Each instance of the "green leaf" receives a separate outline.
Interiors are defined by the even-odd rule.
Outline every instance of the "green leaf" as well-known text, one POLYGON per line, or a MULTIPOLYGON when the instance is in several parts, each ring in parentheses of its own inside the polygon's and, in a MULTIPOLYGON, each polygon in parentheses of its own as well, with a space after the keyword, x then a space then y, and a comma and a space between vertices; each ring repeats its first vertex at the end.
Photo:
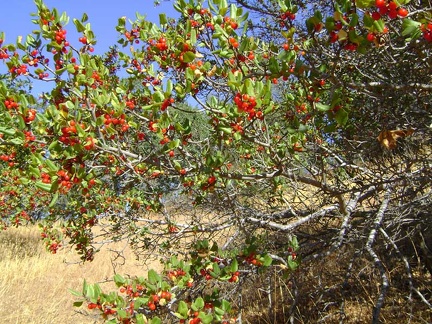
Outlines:
POLYGON ((82 293, 75 290, 69 289, 69 292, 73 295, 79 297, 83 297, 83 294, 82 293))
POLYGON ((22 116, 20 115, 16 116, 18 117, 18 125, 20 130, 21 130, 25 129, 26 125, 25 126, 25 122, 22 116))
POLYGON ((290 246, 294 249, 294 251, 298 250, 299 246, 299 244, 296 236, 293 236, 293 237, 290 242, 290 246))
POLYGON ((171 149, 171 150, 176 148, 180 146, 180 141, 181 143, 180 139, 176 139, 172 141, 168 144, 168 148, 171 149))
POLYGON ((148 273, 148 279, 151 285, 152 284, 156 284, 160 283, 161 279, 161 278, 157 273, 155 270, 151 269, 148 273))
POLYGON ((85 296, 91 300, 92 302, 96 302, 95 293, 93 285, 88 285, 86 288, 86 292, 85 296))
POLYGON ((351 19, 349 24, 352 28, 353 27, 357 26, 359 18, 357 14, 353 13, 351 16, 351 19))
POLYGON ((160 318, 159 317, 155 317, 148 323, 151 324, 161 324, 162 322, 160 318))
POLYGON ((76 301, 78 302, 74 302, 73 305, 75 307, 81 307, 83 303, 83 301, 76 301))
POLYGON ((373 6, 375 4, 375 0, 356 0, 355 2, 357 7, 363 9, 369 8, 373 6))
POLYGON ((195 54, 192 52, 188 51, 183 54, 183 61, 184 63, 188 63, 192 62, 195 58, 195 54))
POLYGON ((219 9, 219 14, 222 16, 224 16, 228 10, 228 5, 227 0, 220 0, 219 9))
POLYGON ((333 17, 327 17, 326 20, 325 25, 326 29, 330 32, 334 30, 335 26, 335 21, 333 17))
POLYGON ((224 300, 222 300, 221 308, 226 312, 229 312, 231 309, 231 305, 228 301, 224 300))
POLYGON ((85 28, 81 21, 77 20, 79 19, 74 18, 73 21, 74 24, 76 28, 78 33, 83 33, 81 32, 85 31, 85 28))
POLYGON ((264 259, 263 266, 267 267, 270 266, 273 260, 267 253, 264 257, 264 259))
POLYGON ((124 285, 127 281, 125 278, 118 274, 116 274, 113 279, 114 279, 115 284, 119 287, 124 285))
POLYGON ((232 128, 228 127, 218 127, 218 129, 227 134, 231 134, 232 132, 232 128))
POLYGON ((204 306, 204 301, 202 297, 198 297, 193 303, 192 305, 192 309, 195 311, 201 310, 204 306))
POLYGON ((20 178, 20 183, 24 184, 25 185, 29 184, 30 182, 30 180, 26 178, 22 177, 24 178, 20 178))
POLYGON ((315 104, 316 108, 321 111, 327 111, 331 109, 331 106, 330 105, 326 105, 319 102, 315 104))
POLYGON ((74 68, 74 65, 73 64, 69 64, 68 63, 67 68, 68 73, 73 74, 76 72, 74 68))
POLYGON ((192 28, 190 32, 190 40, 191 44, 195 44, 197 41, 197 33, 195 28, 192 28))
POLYGON ((173 87, 173 85, 171 79, 168 79, 164 95, 166 96, 164 97, 168 97, 171 96, 172 91, 173 87))
POLYGON ((159 14, 159 19, 160 25, 166 25, 168 22, 166 15, 167 14, 161 13, 163 14, 159 14))
POLYGON ((53 197, 49 205, 50 208, 54 206, 58 199, 59 195, 59 194, 57 191, 53 196, 53 197))
POLYGON ((202 323, 204 324, 208 324, 212 323, 213 319, 213 316, 210 314, 205 314, 204 312, 200 312, 199 316, 197 317, 200 318, 202 323))
POLYGON ((342 126, 346 124, 348 120, 348 114, 346 110, 342 108, 337 111, 335 117, 334 117, 337 122, 340 126, 342 126))
POLYGON ((236 258, 234 258, 230 265, 231 269, 232 272, 236 272, 238 269, 238 262, 236 258))
POLYGON ((288 258, 288 266, 292 271, 296 270, 298 266, 298 262, 294 261, 291 255, 289 255, 288 258))
POLYGON ((61 145, 58 141, 53 141, 49 146, 49 151, 54 152, 59 152, 63 149, 61 145))
POLYGON ((405 36, 414 34, 420 32, 420 29, 421 23, 410 19, 404 19, 402 25, 402 30, 403 28, 402 35, 405 36))
POLYGON ((2 133, 6 135, 14 135, 16 133, 15 129, 11 128, 8 128, 0 126, 0 133, 2 133))
POLYGON ((11 143, 17 145, 22 145, 24 142, 25 141, 21 138, 14 138, 10 140, 11 143))
POLYGON ((220 315, 218 316, 222 316, 226 313, 225 312, 224 310, 220 308, 215 306, 214 309, 215 314, 220 315))
POLYGON ((271 57, 269 60, 269 68, 271 73, 275 74, 279 74, 280 70, 278 62, 275 57, 271 57))
POLYGON ((43 183, 42 181, 38 181, 35 183, 36 187, 37 187, 47 192, 50 192, 52 187, 52 185, 51 184, 43 183))
POLYGON ((381 19, 374 21, 373 24, 374 29, 378 32, 383 32, 385 25, 384 21, 381 19))
POLYGON ((180 300, 178 307, 177 312, 182 316, 178 318, 187 318, 187 314, 189 309, 188 308, 187 303, 182 300, 181 302, 180 300))
POLYGON ((139 324, 146 324, 148 322, 146 317, 142 314, 137 314, 135 318, 136 319, 136 323, 139 324))
POLYGON ((212 268, 213 266, 213 271, 211 273, 212 277, 216 278, 220 275, 221 271, 221 270, 218 264, 215 262, 214 264, 213 262, 212 268))
POLYGON ((51 160, 47 159, 43 161, 45 162, 45 164, 49 170, 50 171, 54 172, 58 171, 58 168, 57 167, 51 160))

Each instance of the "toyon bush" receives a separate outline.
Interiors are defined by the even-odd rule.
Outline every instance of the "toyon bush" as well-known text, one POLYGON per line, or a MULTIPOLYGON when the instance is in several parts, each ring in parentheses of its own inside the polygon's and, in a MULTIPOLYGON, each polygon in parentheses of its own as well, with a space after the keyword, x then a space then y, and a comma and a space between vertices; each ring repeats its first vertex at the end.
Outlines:
POLYGON ((93 261, 104 242, 126 240, 141 261, 153 256, 161 261, 164 271, 149 270, 146 276, 134 278, 118 274, 113 278, 118 290, 106 292, 98 285, 85 282, 73 305, 110 323, 236 323, 248 318, 248 299, 253 290, 266 292, 265 308, 277 318, 282 306, 285 321, 350 319, 346 307, 357 292, 370 289, 368 316, 375 323, 394 318, 396 306, 399 320, 426 317, 431 308, 431 291, 424 282, 432 271, 431 198, 432 9, 426 1, 357 0, 315 1, 173 0, 173 5, 179 16, 174 20, 161 13, 159 23, 151 23, 138 13, 134 21, 121 16, 116 27, 119 39, 105 54, 96 54, 98 36, 93 33, 86 14, 74 20, 37 0, 33 33, 12 43, 0 33, 0 60, 4 67, 0 85, 0 226, 4 229, 38 220, 47 250, 55 254, 63 245, 74 248, 83 261, 93 261), (50 89, 38 95, 33 89, 42 84, 50 89), (283 304, 274 295, 280 292, 286 298, 283 304), (395 306, 396 292, 403 302, 395 306), (325 282, 332 277, 333 287, 325 282))

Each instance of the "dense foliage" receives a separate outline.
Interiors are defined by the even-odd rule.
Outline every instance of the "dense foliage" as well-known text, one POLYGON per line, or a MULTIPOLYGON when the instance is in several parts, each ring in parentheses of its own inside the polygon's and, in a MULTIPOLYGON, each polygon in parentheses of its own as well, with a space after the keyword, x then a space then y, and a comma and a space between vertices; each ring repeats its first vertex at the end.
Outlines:
MULTIPOLYGON (((390 286, 388 271, 400 261, 409 285, 405 292, 410 303, 420 303, 430 309, 429 301, 415 285, 411 269, 413 262, 431 272, 431 176, 432 8, 425 1, 274 1, 178 0, 173 4, 181 18, 174 20, 161 13, 159 25, 151 23, 138 13, 135 22, 122 17, 118 21, 119 42, 103 55, 93 54, 97 41, 86 16, 72 21, 79 36, 74 39, 69 36, 69 18, 35 0, 37 11, 34 21, 38 29, 15 44, 6 44, 5 35, 0 34, 0 58, 9 70, 0 85, 0 118, 1 224, 2 228, 42 219, 42 237, 53 254, 64 244, 74 246, 84 261, 92 261, 101 239, 128 240, 141 259, 158 254, 166 264, 163 274, 150 270, 147 278, 114 278, 120 293, 103 293, 98 285, 84 284, 83 292, 76 293, 90 309, 96 309, 107 321, 127 323, 178 319, 183 323, 231 322, 242 316, 241 292, 250 277, 258 276, 270 268, 292 285, 302 278, 301 271, 335 254, 344 265, 345 284, 355 277, 352 272, 366 259, 378 272, 373 278, 379 283, 372 318, 377 323, 390 286), (51 90, 36 97, 24 81, 53 84, 51 90)), ((289 308, 292 320, 303 316, 296 307, 289 308)), ((292 303, 296 305, 299 297, 293 292, 292 303)))

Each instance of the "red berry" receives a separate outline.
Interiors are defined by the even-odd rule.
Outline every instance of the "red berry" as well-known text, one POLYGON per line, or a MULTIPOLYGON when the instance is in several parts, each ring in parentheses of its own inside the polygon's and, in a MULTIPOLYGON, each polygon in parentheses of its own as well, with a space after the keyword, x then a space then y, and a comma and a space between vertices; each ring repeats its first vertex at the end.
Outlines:
POLYGON ((408 14, 408 10, 404 8, 399 8, 398 13, 399 16, 403 18, 407 16, 408 14))
POLYGON ((378 12, 373 12, 372 14, 372 18, 373 20, 377 20, 381 19, 381 14, 378 12))
POLYGON ((150 302, 149 301, 148 306, 151 311, 154 311, 156 309, 156 305, 154 303, 150 302))
POLYGON ((391 9, 388 13, 388 17, 391 19, 393 19, 397 18, 398 14, 398 11, 395 9, 391 9))
POLYGON ((389 6, 390 11, 396 10, 398 7, 398 6, 395 2, 391 1, 393 2, 390 2, 388 8, 389 6))
POLYGON ((368 38, 366 39, 370 42, 373 42, 374 41, 376 37, 375 37, 374 33, 368 33, 366 38, 368 38))
POLYGON ((376 0, 375 3, 376 7, 381 8, 381 7, 385 7, 386 5, 386 1, 384 0, 376 0))

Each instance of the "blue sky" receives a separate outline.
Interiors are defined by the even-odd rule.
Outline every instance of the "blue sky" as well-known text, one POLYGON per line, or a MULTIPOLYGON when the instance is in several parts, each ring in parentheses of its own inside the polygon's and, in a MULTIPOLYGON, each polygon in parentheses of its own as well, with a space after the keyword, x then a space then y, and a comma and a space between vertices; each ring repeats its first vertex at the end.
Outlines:
MULTIPOLYGON (((65 27, 68 33, 67 38, 72 45, 77 45, 80 35, 76 32, 76 28, 73 22, 73 18, 81 19, 84 12, 88 15, 88 20, 96 37, 97 43, 94 47, 96 54, 102 54, 108 50, 111 45, 117 44, 119 34, 115 29, 119 17, 125 16, 134 22, 137 12, 145 16, 150 22, 159 23, 159 14, 164 13, 169 17, 179 17, 179 13, 174 10, 172 5, 174 0, 166 1, 162 1, 160 6, 155 7, 153 0, 107 0, 103 1, 81 0, 45 0, 45 4, 51 9, 56 8, 59 13, 66 12, 70 19, 69 23, 65 27)), ((38 26, 32 23, 33 18, 30 14, 37 11, 33 0, 21 0, 17 1, 9 0, 3 0, 2 7, 2 14, 0 20, 0 31, 5 33, 5 44, 15 43, 18 36, 25 36, 32 33, 38 26)), ((33 84, 33 92, 38 93, 52 89, 52 84, 36 80, 33 84)), ((0 62, 0 73, 6 72, 6 66, 0 62)))
MULTIPOLYGON (((102 1, 82 0, 45 0, 45 4, 50 8, 56 8, 60 12, 66 12, 71 19, 67 28, 69 33, 73 35, 75 27, 71 18, 81 18, 84 11, 88 15, 90 23, 99 43, 95 48, 97 52, 103 52, 111 45, 115 44, 117 39, 118 34, 115 29, 118 17, 125 16, 134 21, 136 12, 146 16, 148 20, 157 23, 159 20, 159 14, 163 12, 169 17, 178 17, 178 13, 173 9, 172 5, 173 1, 163 1, 160 6, 155 7, 153 0, 106 0, 102 1)), ((7 0, 2 3, 2 14, 0 20, 0 31, 6 32, 6 43, 11 43, 15 41, 17 36, 25 36, 30 33, 36 26, 31 22, 32 18, 30 14, 36 11, 36 6, 32 0, 18 0, 20 1, 7 0)))

